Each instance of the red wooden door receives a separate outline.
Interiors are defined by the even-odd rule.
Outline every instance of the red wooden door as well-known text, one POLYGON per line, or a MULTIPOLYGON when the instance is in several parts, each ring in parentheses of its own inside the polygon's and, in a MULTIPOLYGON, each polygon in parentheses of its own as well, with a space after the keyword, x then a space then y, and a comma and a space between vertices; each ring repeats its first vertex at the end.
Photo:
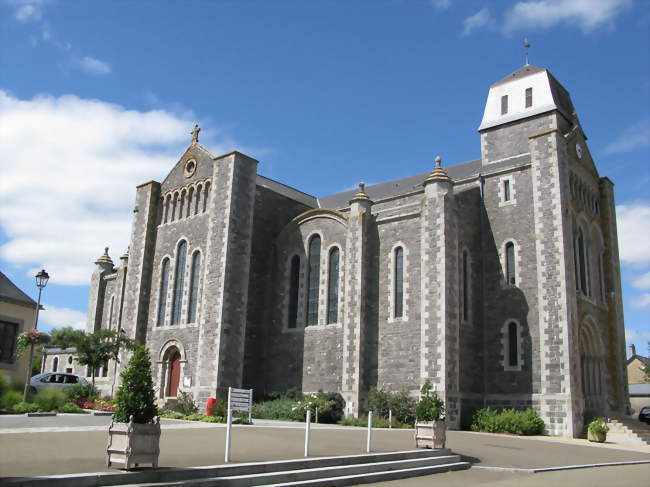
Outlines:
POLYGON ((181 357, 179 352, 175 352, 172 356, 170 360, 169 379, 168 386, 168 390, 167 397, 176 397, 177 395, 180 378, 180 361, 181 357))

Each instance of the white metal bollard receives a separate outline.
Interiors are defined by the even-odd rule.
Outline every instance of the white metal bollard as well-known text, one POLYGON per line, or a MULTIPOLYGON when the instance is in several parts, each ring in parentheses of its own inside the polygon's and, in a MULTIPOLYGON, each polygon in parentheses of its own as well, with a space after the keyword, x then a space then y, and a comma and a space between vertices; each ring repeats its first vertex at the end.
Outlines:
POLYGON ((306 419, 305 436, 304 452, 304 456, 307 457, 309 456, 310 430, 311 420, 311 411, 307 411, 306 419))
POLYGON ((372 433, 372 411, 368 411, 368 419, 367 440, 367 453, 371 453, 372 433))
POLYGON ((227 423, 226 435, 225 456, 225 461, 227 464, 230 460, 231 440, 232 419, 231 401, 231 388, 229 388, 228 400, 227 423))
POLYGON ((392 429, 392 409, 389 409, 389 429, 392 429))

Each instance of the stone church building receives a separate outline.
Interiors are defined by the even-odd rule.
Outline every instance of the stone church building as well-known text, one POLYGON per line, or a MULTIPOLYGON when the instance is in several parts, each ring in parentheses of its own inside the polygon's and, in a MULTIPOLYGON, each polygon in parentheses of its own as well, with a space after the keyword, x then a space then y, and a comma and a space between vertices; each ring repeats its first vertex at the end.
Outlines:
MULTIPOLYGON (((92 277, 87 330, 120 329, 151 350, 157 393, 162 401, 187 390, 200 404, 229 386, 250 387, 260 394, 294 388, 304 391, 339 391, 346 401, 347 415, 359 415, 369 387, 417 392, 424 381, 430 379, 446 403, 449 427, 457 427, 477 407, 533 407, 541 414, 551 435, 579 435, 586 416, 625 410, 628 406, 623 315, 613 183, 598 173, 568 91, 544 68, 526 65, 490 87, 480 128, 480 159, 442 168, 440 157, 428 172, 318 198, 257 174, 258 161, 237 151, 215 157, 199 143, 197 126, 190 145, 162 182, 151 181, 136 187, 130 248, 116 267, 106 251, 97 261, 92 277)), ((113 365, 105 367, 106 383, 112 382, 113 365)))

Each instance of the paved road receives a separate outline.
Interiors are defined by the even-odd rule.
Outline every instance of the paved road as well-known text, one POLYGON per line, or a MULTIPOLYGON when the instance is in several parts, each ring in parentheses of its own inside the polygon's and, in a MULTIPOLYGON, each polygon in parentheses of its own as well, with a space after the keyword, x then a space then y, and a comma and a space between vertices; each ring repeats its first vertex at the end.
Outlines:
MULTIPOLYGON (((105 471, 106 426, 111 418, 84 416, 61 416, 54 418, 33 418, 0 416, 0 476, 25 476, 105 471), (65 431, 34 432, 38 427, 65 431), (71 432, 69 428, 82 428, 71 432)), ((480 467, 530 468, 641 460, 650 460, 650 452, 625 450, 588 446, 579 442, 567 443, 551 440, 513 438, 508 436, 449 431, 447 446, 480 467)), ((397 486, 442 485, 444 479, 450 485, 466 486, 478 482, 494 485, 550 485, 550 479, 576 479, 600 481, 606 478, 617 481, 605 485, 621 485, 621 479, 650 478, 650 465, 607 467, 578 471, 531 474, 475 469, 402 481, 397 486), (625 477, 618 478, 611 469, 624 469, 625 477), (537 483, 541 477, 549 483, 537 483)), ((189 466, 223 464, 225 431, 222 425, 164 421, 161 442, 160 466, 189 466)), ((280 427, 282 423, 268 421, 264 427, 259 420, 255 426, 236 426, 233 433, 233 461, 240 462, 279 460, 302 457, 304 432, 291 423, 288 428, 280 427)), ((312 456, 357 454, 365 451, 365 430, 360 428, 325 427, 312 430, 312 456)), ((413 430, 374 430, 374 450, 380 452, 413 449, 413 430)), ((573 485, 559 480, 557 485, 573 485)), ((629 485, 649 485, 642 482, 629 485)))

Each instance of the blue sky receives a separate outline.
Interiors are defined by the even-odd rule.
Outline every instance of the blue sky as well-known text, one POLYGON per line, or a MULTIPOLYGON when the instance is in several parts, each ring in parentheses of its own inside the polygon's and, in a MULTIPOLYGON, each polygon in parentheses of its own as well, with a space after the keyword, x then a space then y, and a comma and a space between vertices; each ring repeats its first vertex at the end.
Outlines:
POLYGON ((522 38, 531 41, 530 63, 548 68, 570 91, 598 169, 616 184, 627 337, 642 352, 650 335, 650 155, 650 63, 649 59, 650 3, 646 0, 537 0, 533 1, 387 0, 357 1, 126 1, 0 0, 0 269, 29 294, 36 295, 32 276, 43 266, 53 275, 44 296, 43 328, 68 324, 83 326, 89 280, 94 260, 107 244, 115 261, 128 245, 134 185, 153 179, 161 181, 188 144, 193 123, 202 125, 201 142, 216 155, 236 148, 261 160, 258 172, 317 196, 335 193, 361 182, 374 183, 430 170, 437 154, 447 166, 480 157, 478 127, 489 85, 523 65, 522 38))

